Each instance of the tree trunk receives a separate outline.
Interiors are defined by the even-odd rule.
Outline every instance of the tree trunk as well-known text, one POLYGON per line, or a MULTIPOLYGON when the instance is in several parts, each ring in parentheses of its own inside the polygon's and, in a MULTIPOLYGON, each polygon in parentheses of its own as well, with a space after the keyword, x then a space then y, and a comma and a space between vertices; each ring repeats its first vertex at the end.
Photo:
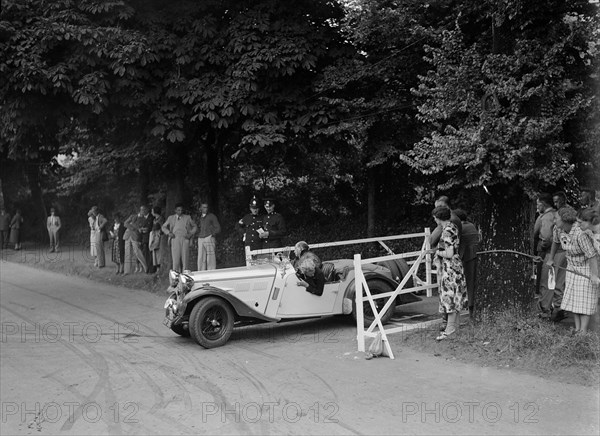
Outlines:
MULTIPOLYGON (((531 200, 522 192, 506 186, 490 190, 492 195, 483 197, 483 208, 481 220, 482 242, 480 246, 480 251, 498 250, 512 250, 526 254, 530 254, 530 241, 534 218, 531 200)), ((534 283, 531 279, 534 264, 531 258, 522 255, 498 252, 479 255, 479 284, 476 305, 481 309, 486 309, 494 311, 504 308, 515 308, 525 310, 530 308, 534 292, 534 283)))
POLYGON ((374 237, 375 233, 375 220, 376 222, 375 204, 376 182, 375 171, 373 167, 367 169, 367 237, 374 237))
POLYGON ((206 174, 207 176, 208 194, 210 205, 213 211, 218 212, 219 210, 219 168, 218 143, 219 137, 217 134, 213 144, 209 144, 205 147, 207 158, 207 170, 206 174))
POLYGON ((139 185, 140 205, 148 205, 149 189, 150 177, 148 169, 149 167, 149 162, 145 159, 140 161, 139 172, 139 177, 138 181, 139 185))
POLYGON ((30 162, 25 164, 25 170, 31 194, 32 201, 35 214, 34 218, 31 222, 31 228, 35 230, 31 233, 37 238, 44 240, 47 236, 45 221, 46 222, 47 213, 40 183, 40 164, 37 162, 30 162))

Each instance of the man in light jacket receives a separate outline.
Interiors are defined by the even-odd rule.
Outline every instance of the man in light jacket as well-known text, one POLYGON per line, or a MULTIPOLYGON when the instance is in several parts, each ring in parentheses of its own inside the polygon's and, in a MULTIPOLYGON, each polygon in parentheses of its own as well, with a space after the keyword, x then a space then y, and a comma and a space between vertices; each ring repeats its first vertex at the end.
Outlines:
POLYGON ((175 214, 168 217, 162 227, 162 232, 168 235, 171 248, 171 253, 172 257, 173 269, 179 272, 188 269, 188 264, 190 240, 197 231, 197 227, 195 223, 189 215, 183 213, 183 204, 177 204, 175 208, 175 214))
POLYGON ((53 206, 50 210, 50 215, 47 219, 47 227, 49 238, 49 245, 50 252, 59 252, 59 231, 61 227, 61 222, 60 217, 56 215, 56 211, 53 206))

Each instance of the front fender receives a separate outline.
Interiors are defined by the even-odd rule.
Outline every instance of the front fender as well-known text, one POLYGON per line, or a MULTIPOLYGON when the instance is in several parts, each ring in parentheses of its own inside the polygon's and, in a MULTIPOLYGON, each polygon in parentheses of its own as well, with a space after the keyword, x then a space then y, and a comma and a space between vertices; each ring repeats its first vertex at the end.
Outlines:
POLYGON ((206 287, 199 288, 187 294, 183 301, 186 315, 189 315, 194 305, 201 299, 211 296, 215 296, 221 298, 230 303, 236 313, 239 317, 257 319, 267 322, 276 322, 280 321, 280 318, 273 318, 265 316, 264 314, 255 310, 229 292, 223 290, 215 287, 208 286, 206 287))

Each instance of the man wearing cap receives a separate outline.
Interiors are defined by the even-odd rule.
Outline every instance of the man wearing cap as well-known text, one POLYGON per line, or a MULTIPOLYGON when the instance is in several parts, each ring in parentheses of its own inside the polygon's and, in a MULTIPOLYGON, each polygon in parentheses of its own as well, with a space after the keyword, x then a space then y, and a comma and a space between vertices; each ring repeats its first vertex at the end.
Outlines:
POLYGON ((173 269, 179 272, 188 269, 188 263, 190 239, 197 232, 197 226, 190 216, 191 215, 183 214, 183 204, 177 204, 175 208, 175 214, 168 217, 162 227, 162 232, 169 236, 169 240, 171 245, 171 252, 173 265, 173 269))
POLYGON ((262 249, 277 248, 282 246, 282 240, 286 233, 285 221, 282 215, 276 212, 275 211, 275 203, 273 199, 265 199, 264 206, 267 213, 264 218, 264 232, 259 232, 259 236, 263 241, 262 249))
POLYGON ((263 248, 262 241, 259 237, 258 229, 263 230, 263 216, 259 214, 259 203, 255 196, 254 196, 250 202, 249 207, 251 213, 246 215, 241 219, 238 222, 236 226, 238 231, 242 236, 243 244, 251 250, 258 250, 263 248))

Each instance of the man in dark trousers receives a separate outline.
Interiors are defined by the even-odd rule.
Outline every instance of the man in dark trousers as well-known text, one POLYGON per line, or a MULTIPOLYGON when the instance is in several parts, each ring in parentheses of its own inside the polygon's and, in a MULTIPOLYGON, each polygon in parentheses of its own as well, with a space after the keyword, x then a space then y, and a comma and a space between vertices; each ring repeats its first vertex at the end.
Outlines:
POLYGON ((0 249, 8 248, 10 229, 11 216, 6 212, 3 207, 0 211, 0 249))
POLYGON ((275 248, 282 247, 282 240, 286 233, 286 228, 285 221, 282 215, 275 211, 275 201, 269 198, 264 200, 264 206, 267 213, 264 217, 264 232, 259 232, 259 236, 263 241, 263 249, 275 248))
POLYGON ((150 232, 152 231, 154 219, 153 215, 151 215, 147 206, 144 205, 140 207, 140 211, 138 217, 139 229, 141 236, 141 250, 146 262, 146 273, 153 273, 154 271, 151 252, 149 248, 149 244, 150 232))
POLYGON ((463 263, 464 270, 467 288, 469 313, 470 318, 473 318, 475 302, 475 295, 477 291, 477 272, 478 260, 477 256, 478 246, 480 242, 480 233, 474 224, 468 221, 467 214, 463 209, 456 209, 454 212, 461 221, 462 225, 462 230, 459 243, 459 254, 463 263))
POLYGON ((542 193, 537 196, 536 205, 539 215, 535 221, 532 242, 534 254, 540 257, 542 261, 537 263, 536 268, 536 282, 535 293, 539 296, 538 305, 540 312, 540 316, 544 318, 550 318, 551 314, 551 307, 544 307, 543 296, 549 292, 548 287, 548 275, 549 267, 546 263, 547 261, 546 256, 550 254, 553 238, 553 231, 556 218, 556 208, 554 210, 552 196, 548 193, 542 193))
POLYGON ((259 214, 259 202, 254 195, 249 204, 250 213, 246 215, 238 221, 236 227, 238 231, 242 236, 242 240, 245 247, 249 247, 250 250, 258 250, 263 248, 262 241, 259 237, 258 229, 264 230, 263 216, 259 214))

